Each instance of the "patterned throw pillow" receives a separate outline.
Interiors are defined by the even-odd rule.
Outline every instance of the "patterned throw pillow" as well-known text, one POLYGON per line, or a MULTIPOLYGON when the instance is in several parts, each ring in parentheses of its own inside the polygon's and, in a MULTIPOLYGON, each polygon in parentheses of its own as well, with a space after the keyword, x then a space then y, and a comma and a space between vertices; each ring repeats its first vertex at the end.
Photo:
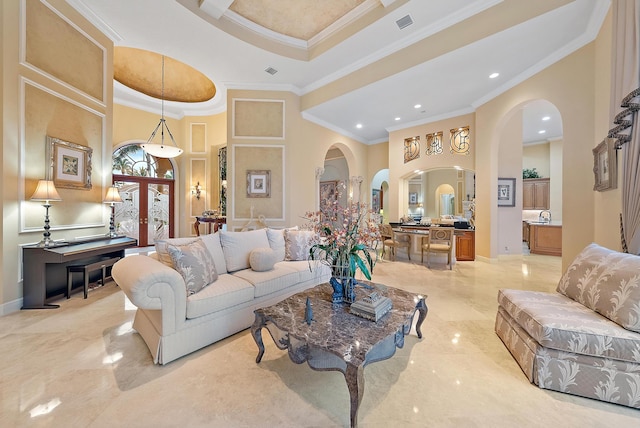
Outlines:
POLYGON ((250 254, 250 265, 252 270, 258 272, 262 272, 272 270, 276 261, 276 254, 273 249, 269 248, 257 248, 252 250, 250 254))
POLYGON ((611 250, 592 243, 586 247, 575 258, 562 277, 557 288, 558 292, 580 303, 590 309, 597 312, 626 329, 640 333, 640 257, 611 250))
POLYGON ((203 289, 203 288, 217 280, 218 275, 215 269, 213 258, 200 238, 190 243, 182 245, 168 245, 167 250, 172 260, 174 269, 180 273, 184 279, 187 291, 187 296, 194 294, 203 289))
POLYGON ((290 228, 284 229, 274 229, 270 228, 266 229, 268 239, 270 248, 274 250, 276 255, 276 262, 285 261, 285 240, 284 236, 285 230, 298 230, 298 225, 290 228))
POLYGON ((310 247, 319 242, 316 233, 313 231, 297 230, 285 230, 285 260, 293 261, 308 260, 310 247))

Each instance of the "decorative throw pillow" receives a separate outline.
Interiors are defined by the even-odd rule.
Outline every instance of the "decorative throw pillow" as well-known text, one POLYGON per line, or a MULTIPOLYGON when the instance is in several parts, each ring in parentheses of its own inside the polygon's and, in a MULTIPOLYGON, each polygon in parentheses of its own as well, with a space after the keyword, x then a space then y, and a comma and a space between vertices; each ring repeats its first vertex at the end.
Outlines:
POLYGON ((298 225, 290 228, 284 229, 275 229, 269 228, 266 230, 270 248, 275 251, 276 262, 285 261, 285 240, 284 236, 285 230, 298 230, 298 225))
POLYGON ((611 250, 592 243, 583 249, 576 257, 563 275, 557 287, 558 292, 597 312, 626 329, 640 333, 640 257, 611 250))
POLYGON ((252 270, 259 272, 267 271, 272 270, 276 261, 276 255, 274 251, 270 248, 257 248, 252 250, 250 254, 250 265, 252 270))
POLYGON ((285 260, 293 261, 308 260, 310 247, 319 242, 317 235, 314 231, 298 230, 285 230, 285 260))
POLYGON ((158 260, 167 266, 173 268, 173 262, 168 252, 167 247, 170 245, 177 245, 179 246, 191 243, 201 238, 193 237, 188 237, 186 238, 174 238, 159 240, 155 241, 155 248, 158 258, 158 260))
POLYGON ((208 285, 217 280, 218 275, 215 269, 213 258, 200 238, 190 243, 183 245, 168 245, 167 250, 172 260, 174 269, 180 273, 184 279, 188 296, 196 293, 208 285))
POLYGON ((234 272, 240 270, 250 268, 249 258, 251 251, 256 248, 269 248, 269 242, 267 236, 266 229, 260 229, 258 230, 242 232, 221 231, 220 235, 222 247, 224 251, 226 266, 228 272, 234 272))

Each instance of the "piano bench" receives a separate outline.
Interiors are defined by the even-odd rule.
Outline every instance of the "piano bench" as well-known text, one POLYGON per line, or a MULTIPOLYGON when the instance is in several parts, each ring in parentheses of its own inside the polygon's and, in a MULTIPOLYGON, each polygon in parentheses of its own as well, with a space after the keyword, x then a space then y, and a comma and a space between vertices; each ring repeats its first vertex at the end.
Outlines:
POLYGON ((67 266, 67 291, 66 296, 68 300, 70 298, 73 282, 73 274, 78 272, 83 274, 84 288, 84 299, 87 299, 89 280, 89 274, 92 272, 100 269, 102 273, 102 286, 105 283, 106 269, 113 266, 121 257, 115 257, 113 258, 104 258, 95 262, 87 264, 80 264, 67 266))

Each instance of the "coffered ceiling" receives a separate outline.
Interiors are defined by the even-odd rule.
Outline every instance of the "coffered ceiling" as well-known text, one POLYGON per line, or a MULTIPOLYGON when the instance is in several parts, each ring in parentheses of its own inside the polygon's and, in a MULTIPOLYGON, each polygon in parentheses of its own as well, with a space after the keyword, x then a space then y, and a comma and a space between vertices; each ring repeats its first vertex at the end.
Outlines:
MULTIPOLYGON (((428 0, 109 0, 66 0, 77 10, 113 39, 116 46, 144 49, 166 55, 201 72, 215 84, 217 91, 211 100, 198 103, 165 102, 165 114, 176 116, 218 113, 226 109, 226 88, 292 91, 300 96, 303 115, 307 119, 368 144, 387 141, 389 131, 467 113, 594 40, 610 5, 609 0, 428 0), (499 73, 498 77, 489 79, 491 73, 499 73)), ((159 111, 159 101, 115 82, 115 102, 151 111, 159 111)), ((538 134, 538 124, 528 124, 525 110, 525 142, 557 138, 563 133, 556 109, 549 108, 552 118, 546 122, 546 134, 538 134)))

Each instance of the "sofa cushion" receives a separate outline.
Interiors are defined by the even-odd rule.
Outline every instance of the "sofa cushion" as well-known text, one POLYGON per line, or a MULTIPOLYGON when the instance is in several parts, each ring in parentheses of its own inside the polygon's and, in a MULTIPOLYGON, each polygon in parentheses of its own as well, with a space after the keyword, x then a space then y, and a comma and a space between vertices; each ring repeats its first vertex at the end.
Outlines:
POLYGON ((253 300, 254 296, 254 287, 246 281, 238 277, 228 274, 221 274, 215 283, 192 295, 187 298, 186 318, 193 319, 205 315, 227 309, 240 304, 253 300))
POLYGON ((274 265, 274 269, 266 272, 256 272, 250 269, 247 269, 235 272, 233 275, 246 280, 254 286, 254 295, 256 298, 270 294, 284 289, 299 283, 299 272, 293 269, 287 267, 285 262, 281 262, 274 265))
POLYGON ((265 228, 253 231, 239 232, 221 231, 220 234, 222 247, 224 252, 227 270, 229 272, 234 272, 239 270, 246 269, 250 267, 249 257, 252 250, 256 248, 266 248, 270 246, 265 228))
POLYGON ((595 244, 590 244, 577 255, 562 277, 557 287, 557 291, 606 317, 625 328, 640 333, 640 257, 607 249, 595 244))
POLYGON ((185 238, 173 238, 155 241, 155 248, 157 255, 159 261, 168 266, 173 268, 173 262, 170 255, 167 250, 167 245, 184 245, 196 241, 199 237, 189 237, 185 238))
POLYGON ((268 271, 274 268, 275 260, 275 252, 270 248, 257 248, 252 250, 250 254, 250 266, 253 271, 260 272, 268 271))
POLYGON ((503 289, 498 292, 498 303, 536 342, 545 347, 585 355, 610 358, 632 362, 640 363, 640 334, 629 331, 577 302, 557 293, 549 293, 530 291, 503 289))
POLYGON ((213 258, 215 265, 216 271, 219 275, 227 272, 225 257, 222 247, 221 243, 220 232, 218 231, 212 234, 201 235, 201 239, 211 254, 213 258))
POLYGON ((279 262, 285 260, 285 238, 284 236, 285 230, 298 230, 298 225, 290 228, 284 229, 277 229, 267 228, 267 235, 269 242, 269 246, 275 251, 276 255, 276 262, 279 262))
POLYGON ((285 260, 308 260, 309 256, 310 247, 319 242, 315 231, 300 230, 285 230, 284 234, 285 238, 285 260))
POLYGON ((168 244, 167 250, 172 260, 175 269, 181 274, 184 279, 188 296, 196 293, 217 279, 218 275, 215 270, 214 262, 212 257, 202 240, 199 239, 183 245, 178 245, 168 244))
POLYGON ((276 266, 281 265, 289 269, 293 269, 299 273, 299 282, 305 282, 313 280, 317 281, 319 283, 323 281, 328 281, 331 275, 331 270, 328 265, 316 260, 314 261, 309 261, 305 260, 303 261, 287 261, 276 263, 276 266))

